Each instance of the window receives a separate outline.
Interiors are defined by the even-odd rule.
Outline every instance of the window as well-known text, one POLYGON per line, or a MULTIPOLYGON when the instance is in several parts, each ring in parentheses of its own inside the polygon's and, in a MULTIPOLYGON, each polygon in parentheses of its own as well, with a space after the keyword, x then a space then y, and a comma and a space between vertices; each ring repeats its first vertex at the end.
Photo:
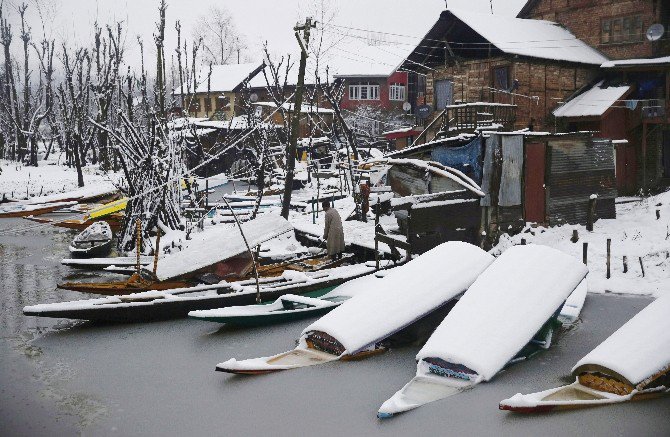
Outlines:
POLYGON ((601 43, 604 44, 639 42, 644 40, 644 29, 642 16, 636 15, 632 16, 603 19, 601 23, 601 43))
POLYGON ((394 83, 390 85, 389 90, 389 99, 393 101, 405 101, 405 85, 398 83, 394 83))
POLYGON ((205 97, 204 100, 205 105, 205 110, 206 112, 210 112, 212 110, 211 99, 207 97, 205 97))
POLYGON ((349 87, 349 100, 379 100, 379 85, 371 83, 359 83, 355 84, 351 84, 349 87))

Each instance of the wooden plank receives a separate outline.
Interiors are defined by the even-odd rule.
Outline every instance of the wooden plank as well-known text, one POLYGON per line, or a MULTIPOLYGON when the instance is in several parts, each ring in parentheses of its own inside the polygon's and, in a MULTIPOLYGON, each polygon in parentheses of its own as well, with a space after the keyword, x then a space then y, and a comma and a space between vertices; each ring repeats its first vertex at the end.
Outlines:
POLYGON ((411 245, 404 241, 398 240, 392 237, 385 235, 377 233, 375 239, 379 242, 384 243, 392 247, 396 247, 400 249, 408 251, 411 250, 411 245))

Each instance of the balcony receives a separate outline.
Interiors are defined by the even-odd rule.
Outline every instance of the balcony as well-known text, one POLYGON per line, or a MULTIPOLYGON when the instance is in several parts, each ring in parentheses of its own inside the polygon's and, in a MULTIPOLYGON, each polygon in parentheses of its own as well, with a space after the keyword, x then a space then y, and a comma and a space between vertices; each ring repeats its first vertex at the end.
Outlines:
POLYGON ((444 110, 439 113, 425 125, 424 133, 414 142, 418 144, 420 139, 427 140, 437 139, 456 135, 460 133, 475 133, 484 130, 512 130, 516 119, 516 105, 498 103, 478 102, 476 103, 465 103, 446 106, 444 110))

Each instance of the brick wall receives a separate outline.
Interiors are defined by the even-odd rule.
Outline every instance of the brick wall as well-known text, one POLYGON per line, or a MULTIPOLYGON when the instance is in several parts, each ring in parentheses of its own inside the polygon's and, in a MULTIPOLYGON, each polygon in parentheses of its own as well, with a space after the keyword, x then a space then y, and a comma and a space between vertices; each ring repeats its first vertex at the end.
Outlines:
POLYGON ((580 39, 599 50, 612 59, 619 59, 666 56, 670 53, 670 44, 667 40, 669 19, 668 14, 669 5, 667 0, 539 0, 524 18, 542 19, 556 22, 562 24, 580 39), (641 42, 603 43, 602 36, 602 23, 605 19, 640 16, 642 20, 642 33, 646 31, 651 24, 662 23, 666 28, 665 38, 658 42, 651 43, 643 36, 641 42))
POLYGON ((493 102, 513 104, 517 105, 516 128, 528 127, 532 118, 535 129, 553 131, 553 119, 550 114, 558 105, 576 91, 588 83, 595 77, 597 69, 538 60, 522 60, 504 57, 497 57, 484 60, 473 60, 462 62, 457 66, 439 68, 427 77, 426 104, 434 105, 434 81, 447 79, 454 81, 454 99, 465 103, 480 102, 493 102), (520 87, 514 92, 523 96, 538 97, 534 99, 493 92, 489 87, 493 87, 493 73, 495 67, 509 66, 509 81, 517 79, 520 87))

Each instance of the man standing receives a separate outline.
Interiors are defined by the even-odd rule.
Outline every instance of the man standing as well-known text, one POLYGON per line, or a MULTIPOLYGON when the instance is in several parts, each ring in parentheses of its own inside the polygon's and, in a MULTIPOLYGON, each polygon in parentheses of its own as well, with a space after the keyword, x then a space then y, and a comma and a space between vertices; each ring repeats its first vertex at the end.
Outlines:
POLYGON ((342 222, 339 214, 336 209, 332 208, 329 201, 325 199, 322 203, 323 210, 325 211, 325 226, 323 239, 327 241, 327 254, 334 260, 340 259, 345 246, 342 222))

